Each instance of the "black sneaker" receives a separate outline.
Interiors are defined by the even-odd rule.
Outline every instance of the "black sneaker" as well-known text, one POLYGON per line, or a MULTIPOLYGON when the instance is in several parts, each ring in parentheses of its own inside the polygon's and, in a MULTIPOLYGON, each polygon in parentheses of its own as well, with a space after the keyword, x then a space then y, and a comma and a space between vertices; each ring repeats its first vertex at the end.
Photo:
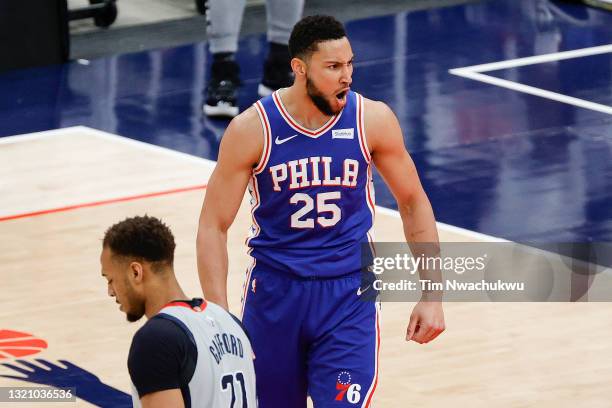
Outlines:
POLYGON ((264 68, 264 75, 262 81, 258 87, 258 92, 259 96, 264 97, 269 95, 278 89, 291 86, 294 80, 294 75, 288 61, 285 59, 277 59, 269 58, 265 61, 264 68))
POLYGON ((239 112, 237 101, 238 91, 240 85, 239 72, 239 68, 235 61, 229 60, 223 61, 214 61, 211 67, 211 76, 206 89, 206 100, 203 109, 204 113, 208 116, 219 117, 235 117, 239 112))

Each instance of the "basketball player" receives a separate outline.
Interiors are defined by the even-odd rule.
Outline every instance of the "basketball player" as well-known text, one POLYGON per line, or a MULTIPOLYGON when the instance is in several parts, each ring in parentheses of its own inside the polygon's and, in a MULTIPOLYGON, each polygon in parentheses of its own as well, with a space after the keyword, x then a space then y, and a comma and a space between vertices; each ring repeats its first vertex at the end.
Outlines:
MULTIPOLYGON (((243 300, 243 322, 251 337, 256 356, 255 365, 258 397, 262 408, 305 407, 308 393, 316 407, 369 407, 377 383, 379 335, 376 303, 359 300, 369 288, 360 286, 361 246, 370 239, 374 213, 374 192, 372 186, 372 164, 376 166, 397 200, 406 238, 413 249, 419 243, 439 243, 432 208, 418 178, 414 164, 405 148, 401 130, 394 114, 384 103, 369 100, 350 90, 354 56, 342 24, 330 16, 311 16, 300 20, 293 29, 289 43, 294 84, 262 99, 231 121, 221 143, 217 166, 210 179, 200 218, 197 243, 199 276, 206 297, 227 308, 227 231, 235 216, 247 185, 251 196, 253 223, 248 244, 254 262, 248 271, 243 300)), ((444 319, 439 294, 424 294, 410 316, 406 338, 423 344, 433 340, 444 330, 444 319)), ((433 276, 437 271, 419 271, 433 276)))
POLYGON ((133 406, 138 407, 208 407, 212 408, 243 407, 256 407, 254 367, 251 345, 238 320, 216 304, 200 299, 183 300, 186 296, 177 282, 173 269, 175 242, 170 229, 157 218, 146 216, 129 218, 110 227, 105 233, 101 255, 102 275, 108 280, 108 294, 114 298, 131 323, 146 315, 148 321, 135 333, 129 353, 128 367, 133 386, 133 406))

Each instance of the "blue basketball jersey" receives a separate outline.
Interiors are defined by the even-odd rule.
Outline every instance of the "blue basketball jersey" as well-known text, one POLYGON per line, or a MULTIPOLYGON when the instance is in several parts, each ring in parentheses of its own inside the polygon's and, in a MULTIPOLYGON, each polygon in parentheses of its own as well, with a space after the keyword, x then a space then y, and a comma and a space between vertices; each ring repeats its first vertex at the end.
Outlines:
POLYGON ((251 255, 258 265, 304 277, 334 277, 356 272, 361 268, 362 244, 370 241, 374 215, 374 192, 372 181, 371 160, 364 132, 363 113, 363 96, 349 91, 345 108, 317 130, 306 129, 293 119, 285 108, 278 91, 254 104, 262 124, 264 135, 264 145, 261 159, 253 171, 248 188, 251 198, 253 224, 247 243, 251 255))

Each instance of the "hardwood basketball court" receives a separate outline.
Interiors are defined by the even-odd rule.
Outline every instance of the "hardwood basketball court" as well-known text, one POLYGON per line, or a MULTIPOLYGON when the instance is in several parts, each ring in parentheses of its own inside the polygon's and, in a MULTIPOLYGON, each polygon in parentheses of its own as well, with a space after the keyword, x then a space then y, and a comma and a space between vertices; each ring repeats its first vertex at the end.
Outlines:
MULTIPOLYGON (((100 378, 100 382, 127 393, 131 392, 126 360, 131 337, 143 322, 129 324, 106 292, 106 283, 100 274, 99 256, 103 233, 108 226, 129 216, 148 214, 162 218, 172 229, 177 241, 175 268, 179 281, 189 296, 202 296, 196 271, 195 244, 197 223, 206 183, 214 167, 214 162, 85 127, 76 127, 0 139, 0 243, 1 286, 0 329, 30 334, 47 342, 47 347, 23 359, 41 358, 54 363, 65 359, 100 378)), ((445 303, 447 331, 427 346, 403 341, 412 303, 383 303, 381 319, 380 377, 375 399, 376 407, 577 407, 610 407, 609 386, 612 379, 612 360, 608 357, 612 327, 608 303, 445 303)), ((249 261, 243 241, 251 221, 246 199, 229 234, 230 271, 228 280, 231 311, 239 314, 241 289, 249 261)), ((378 209, 375 224, 377 241, 403 241, 401 222, 395 211, 378 209)), ((495 238, 440 224, 442 241, 487 241, 495 238)), ((7 339, 0 339, 0 363, 13 362, 17 347, 8 352, 7 339)), ((0 377, 0 386, 33 386, 37 384, 0 377)), ((37 407, 75 406, 70 403, 41 403, 37 407)), ((0 366, 0 375, 19 375, 10 368, 0 366)), ((79 398, 76 406, 90 406, 79 398)))

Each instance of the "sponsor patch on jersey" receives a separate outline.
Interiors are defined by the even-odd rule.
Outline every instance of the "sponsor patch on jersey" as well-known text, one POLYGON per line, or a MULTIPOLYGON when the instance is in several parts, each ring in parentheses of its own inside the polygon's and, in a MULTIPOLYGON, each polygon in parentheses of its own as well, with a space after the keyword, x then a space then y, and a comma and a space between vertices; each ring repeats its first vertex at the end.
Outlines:
POLYGON ((354 137, 354 128, 349 128, 347 129, 338 129, 332 130, 332 139, 353 139, 354 137))

